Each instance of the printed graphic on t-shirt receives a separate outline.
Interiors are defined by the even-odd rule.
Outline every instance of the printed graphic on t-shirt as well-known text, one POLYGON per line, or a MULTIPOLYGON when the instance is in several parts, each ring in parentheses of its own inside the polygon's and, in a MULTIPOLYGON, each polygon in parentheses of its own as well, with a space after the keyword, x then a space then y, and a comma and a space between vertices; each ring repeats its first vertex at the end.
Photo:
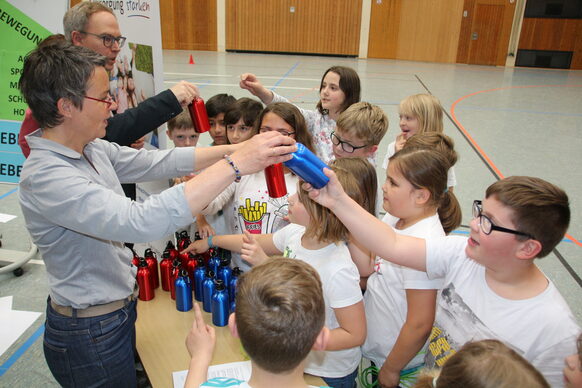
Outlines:
POLYGON ((466 305, 462 298, 456 291, 454 286, 451 282, 443 288, 437 302, 437 310, 434 325, 429 340, 429 348, 425 357, 425 366, 430 368, 433 367, 440 367, 467 342, 489 338, 498 338, 473 312, 470 307, 466 305))
POLYGON ((288 246, 286 246, 283 252, 283 257, 288 258, 295 258, 295 256, 292 249, 288 246))
POLYGON ((252 234, 267 234, 280 229, 288 224, 285 218, 288 212, 288 208, 287 195, 280 198, 270 198, 265 191, 259 200, 248 198, 244 198, 244 206, 240 205, 235 211, 237 215, 237 221, 234 227, 236 234, 240 231, 245 230, 252 234))

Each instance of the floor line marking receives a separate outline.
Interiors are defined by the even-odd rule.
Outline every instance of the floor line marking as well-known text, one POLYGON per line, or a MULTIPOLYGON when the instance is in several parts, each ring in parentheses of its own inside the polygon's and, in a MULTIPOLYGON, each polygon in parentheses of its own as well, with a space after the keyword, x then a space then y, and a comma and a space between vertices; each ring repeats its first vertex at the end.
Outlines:
POLYGON ((20 346, 0 367, 0 377, 4 375, 8 370, 28 349, 44 332, 44 324, 40 324, 42 325, 20 346))

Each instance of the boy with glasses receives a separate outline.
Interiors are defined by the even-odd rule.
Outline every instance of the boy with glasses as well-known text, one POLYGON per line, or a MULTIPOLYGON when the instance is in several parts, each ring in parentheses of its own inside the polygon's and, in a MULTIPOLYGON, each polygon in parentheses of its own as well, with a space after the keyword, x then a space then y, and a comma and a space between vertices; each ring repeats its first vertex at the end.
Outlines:
POLYGON ((367 102, 359 102, 353 104, 340 114, 336 123, 336 129, 331 133, 330 137, 333 147, 333 153, 336 158, 352 157, 361 158, 366 158, 371 164, 375 166, 375 157, 378 146, 388 129, 388 118, 380 107, 371 104, 367 102))
POLYGON ((467 342, 489 338, 498 339, 506 343, 536 367, 553 387, 563 387, 562 369, 564 357, 575 352, 576 337, 581 332, 570 309, 555 286, 535 264, 533 259, 547 256, 562 239, 569 225, 570 215, 568 197, 563 190, 539 178, 527 177, 508 177, 493 184, 487 189, 484 201, 475 201, 470 237, 452 236, 426 240, 396 234, 392 228, 371 216, 344 193, 333 172, 327 171, 331 183, 321 190, 311 190, 310 197, 333 211, 361 244, 391 262, 427 272, 429 278, 445 277, 445 285, 437 302, 437 312, 425 361, 427 367, 441 366, 467 342))

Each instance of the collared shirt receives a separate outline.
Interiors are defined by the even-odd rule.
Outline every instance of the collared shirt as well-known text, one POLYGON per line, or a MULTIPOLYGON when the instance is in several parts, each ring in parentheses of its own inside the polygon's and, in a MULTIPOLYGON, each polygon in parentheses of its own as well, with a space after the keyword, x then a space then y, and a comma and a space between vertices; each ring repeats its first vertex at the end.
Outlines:
POLYGON ((184 175, 194 170, 194 149, 187 147, 160 151, 136 150, 97 139, 86 145, 82 154, 60 144, 41 137, 43 130, 38 130, 26 137, 32 151, 22 169, 19 194, 21 206, 28 230, 44 259, 47 271, 51 298, 56 304, 80 309, 125 298, 132 293, 137 269, 131 265, 131 253, 122 242, 145 242, 161 238, 192 222, 193 218, 185 198, 183 185, 178 185, 148 199, 140 204, 124 196, 120 183, 149 181, 184 175))

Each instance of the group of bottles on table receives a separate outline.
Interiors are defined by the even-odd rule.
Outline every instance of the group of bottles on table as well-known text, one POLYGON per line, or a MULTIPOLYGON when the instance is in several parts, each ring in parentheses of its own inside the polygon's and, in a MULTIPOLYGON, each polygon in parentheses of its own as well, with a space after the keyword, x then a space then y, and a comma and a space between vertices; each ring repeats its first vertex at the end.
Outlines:
MULTIPOLYGON (((176 234, 176 247, 172 241, 168 241, 158 268, 158 263, 156 255, 150 248, 146 249, 142 258, 133 250, 134 256, 132 262, 138 269, 136 278, 139 288, 139 299, 145 301, 155 298, 155 289, 161 286, 164 291, 169 291, 172 299, 176 301, 176 308, 180 311, 190 311, 193 306, 192 292, 196 300, 202 302, 204 311, 211 313, 213 324, 217 326, 226 326, 228 322, 228 317, 235 309, 236 282, 242 271, 237 267, 231 269, 230 251, 219 249, 211 249, 203 254, 195 255, 188 253, 184 254, 179 253, 192 242, 186 230, 176 234)), ((195 239, 201 239, 196 232, 195 239)))

